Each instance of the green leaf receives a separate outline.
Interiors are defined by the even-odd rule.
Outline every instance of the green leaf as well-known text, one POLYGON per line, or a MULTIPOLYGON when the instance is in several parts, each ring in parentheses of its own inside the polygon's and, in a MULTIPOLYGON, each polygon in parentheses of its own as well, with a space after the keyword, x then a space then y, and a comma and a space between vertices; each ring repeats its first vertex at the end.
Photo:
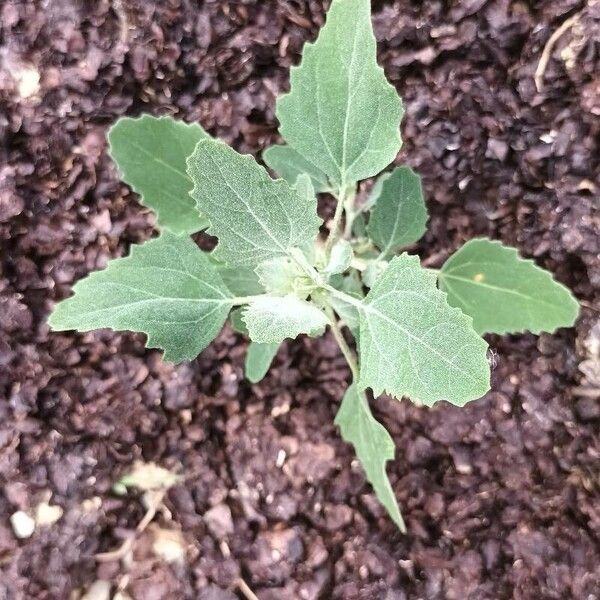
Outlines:
POLYGON ((335 243, 331 249, 329 261, 325 269, 325 272, 331 274, 340 274, 347 270, 350 266, 353 256, 353 251, 350 242, 342 239, 335 243))
POLYGON ((327 192, 331 190, 326 176, 319 167, 311 163, 289 146, 285 145, 275 145, 265 149, 262 155, 263 161, 280 176, 290 183, 291 185, 295 185, 298 177, 303 174, 307 174, 310 178, 316 193, 327 192))
POLYGON ((243 320, 243 307, 239 307, 232 310, 229 315, 229 321, 231 326, 234 331, 238 333, 243 335, 248 336, 248 331, 246 325, 243 320))
POLYGON ((272 343, 264 344, 251 342, 248 347, 245 363, 245 377, 252 383, 256 383, 262 380, 268 371, 275 356, 280 346, 278 343, 272 343))
MULTIPOLYGON (((305 203, 308 206, 308 210, 312 212, 313 208, 317 206, 317 201, 314 187, 310 177, 306 174, 300 174, 297 179, 295 185, 296 192, 301 202, 305 203)), ((301 247, 302 252, 312 266, 314 264, 316 251, 315 244, 315 239, 307 241, 301 247)), ((319 224, 322 222, 319 219, 319 224)))
POLYGON ((49 319, 50 326, 57 331, 74 329, 84 331, 102 328, 143 332, 148 335, 147 346, 164 349, 164 359, 175 362, 193 359, 217 336, 233 303, 231 296, 207 254, 203 253, 188 236, 180 237, 166 231, 158 238, 139 246, 132 246, 128 257, 111 260, 105 269, 91 274, 73 287, 74 295, 58 304, 49 319))
POLYGON ((365 219, 364 214, 358 212, 352 221, 352 233, 355 238, 366 238, 367 234, 365 219))
POLYGON ((558 328, 572 326, 577 318, 579 311, 578 302, 567 288, 555 281, 550 273, 535 265, 534 261, 521 258, 516 249, 504 246, 498 242, 485 239, 475 239, 468 242, 447 260, 439 274, 439 285, 448 295, 448 303, 459 308, 473 319, 474 328, 480 333, 514 333, 528 330, 535 334, 544 331, 552 332, 558 328))
POLYGON ((406 528, 393 491, 386 473, 386 464, 388 460, 393 460, 395 452, 394 442, 384 427, 373 417, 364 392, 359 392, 354 384, 347 389, 335 420, 335 424, 339 426, 342 437, 346 442, 353 445, 367 477, 375 492, 377 497, 387 510, 390 516, 402 532, 406 534, 406 528))
POLYGON ((237 267, 232 267, 215 261, 219 273, 226 286, 234 296, 247 296, 263 294, 265 291, 259 280, 258 276, 252 269, 237 267))
MULTIPOLYGON (((360 313, 356 303, 350 303, 342 298, 335 296, 331 296, 328 300, 334 310, 350 330, 357 342, 359 338, 360 313)), ((344 292, 355 299, 362 300, 364 296, 362 285, 360 280, 356 271, 351 271, 346 276, 335 276, 331 278, 330 282, 333 287, 344 292)))
POLYGON ((302 63, 297 67, 292 67, 290 75, 291 91, 278 99, 276 111, 280 124, 280 132, 288 144, 307 161, 324 172, 338 192, 358 181, 375 175, 393 161, 401 146, 399 127, 403 112, 402 103, 395 90, 387 81, 376 60, 376 43, 371 24, 369 0, 333 0, 324 26, 314 44, 308 43, 304 46, 302 63))
POLYGON ((413 243, 422 237, 426 230, 427 212, 423 197, 421 178, 408 167, 398 167, 382 183, 381 190, 371 213, 367 229, 369 237, 381 251, 384 257, 392 255, 401 248, 413 243))
POLYGON ((243 314, 243 319, 248 329, 251 340, 258 343, 280 343, 286 338, 294 338, 301 334, 320 335, 328 322, 326 316, 314 305, 291 295, 282 297, 278 296, 262 296, 255 299, 248 305, 243 314))
POLYGON ((272 180, 264 169, 250 155, 241 155, 220 141, 206 140, 198 143, 194 152, 188 159, 188 172, 195 185, 191 193, 202 213, 207 215, 211 223, 208 232, 219 238, 219 243, 213 253, 216 258, 231 265, 240 266, 252 266, 274 257, 290 255, 293 247, 305 249, 317 238, 320 222, 316 210, 316 198, 308 199, 302 196, 284 180, 272 180))
POLYGON ((446 400, 459 406, 482 396, 489 388, 490 373, 486 355, 487 343, 473 331, 471 319, 459 310, 448 305, 444 293, 437 289, 435 274, 421 267, 417 257, 403 254, 393 259, 367 295, 362 305, 360 329, 360 384, 362 388, 371 387, 376 396, 385 391, 399 398, 407 396, 415 401, 430 405, 439 400, 446 400))
POLYGON ((138 118, 122 118, 108 131, 109 153, 117 165, 123 180, 131 186, 141 197, 141 203, 157 212, 158 225, 176 233, 193 233, 208 227, 208 220, 200 214, 189 194, 192 188, 192 183, 186 172, 186 159, 193 151, 198 141, 209 138, 208 134, 197 124, 187 124, 169 117, 156 118, 149 115, 144 115, 138 118))

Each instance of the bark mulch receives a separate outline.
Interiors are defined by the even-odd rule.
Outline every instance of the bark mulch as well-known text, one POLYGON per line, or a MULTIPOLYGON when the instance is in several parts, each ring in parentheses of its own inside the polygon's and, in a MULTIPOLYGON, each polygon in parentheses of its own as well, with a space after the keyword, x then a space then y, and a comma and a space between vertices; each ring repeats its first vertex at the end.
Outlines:
POLYGON ((465 240, 483 234, 516 246, 573 289, 584 305, 577 327, 554 335, 489 337, 494 353, 493 391, 461 410, 441 402, 432 410, 384 398, 374 401, 374 410, 393 436, 399 450, 388 471, 410 531, 401 536, 376 502, 350 450, 340 439, 332 423, 349 374, 330 337, 286 342, 266 379, 257 386, 244 382, 242 370, 246 341, 228 329, 194 362, 175 366, 161 362, 159 352, 144 349, 142 336, 109 332, 50 334, 45 320, 54 302, 70 294, 72 283, 154 233, 152 218, 119 180, 106 154, 105 131, 121 114, 171 114, 200 124, 244 152, 256 153, 277 139, 273 99, 288 86, 288 69, 325 19, 322 2, 270 1, 6 0, 0 8, 0 599, 75 599, 97 580, 106 580, 135 600, 242 598, 234 583, 241 576, 261 600, 362 599, 600 599, 600 434, 600 205, 600 2, 565 0, 530 2, 495 0, 374 1, 374 20, 382 66, 406 102, 401 158, 422 174, 431 217, 430 230, 415 250, 435 266, 465 240), (116 495, 111 487, 138 460, 153 461, 185 476, 168 494, 163 509, 134 545, 131 561, 96 562, 94 554, 117 548, 141 520, 146 510, 138 494, 116 495), (18 510, 30 511, 47 500, 63 509, 62 518, 21 541, 15 537, 8 518, 18 510), (152 551, 155 539, 162 529, 180 531, 185 541, 185 560, 169 563, 152 551), (551 33, 575 13, 578 17, 553 47, 540 93, 533 82, 536 68, 551 33))

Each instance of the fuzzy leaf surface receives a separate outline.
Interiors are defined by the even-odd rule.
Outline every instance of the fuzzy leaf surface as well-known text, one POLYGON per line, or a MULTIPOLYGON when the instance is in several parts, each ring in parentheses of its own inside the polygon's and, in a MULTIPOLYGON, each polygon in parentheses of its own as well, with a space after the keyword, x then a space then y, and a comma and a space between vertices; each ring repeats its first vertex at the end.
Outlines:
POLYGON ((363 302, 360 320, 360 384, 362 388, 371 387, 375 395, 386 392, 398 398, 405 396, 429 406, 439 400, 445 400, 460 406, 483 395, 489 388, 490 370, 486 356, 487 344, 473 329, 471 319, 461 311, 448 305, 444 293, 437 289, 435 274, 422 268, 417 257, 404 254, 392 259, 387 268, 379 277, 363 302))
POLYGON ((369 0, 333 0, 326 21, 316 41, 305 45, 301 65, 291 68, 290 77, 291 92, 277 99, 276 113, 280 123, 280 132, 287 143, 309 163, 318 167, 338 191, 358 181, 379 173, 394 159, 401 146, 399 127, 403 112, 402 103, 395 90, 388 82, 376 59, 376 43, 371 22, 371 4, 369 0))
POLYGON ((197 124, 188 124, 170 117, 153 117, 149 115, 144 115, 138 118, 123 117, 108 132, 109 153, 115 162, 124 181, 141 196, 141 203, 155 211, 159 225, 175 233, 193 233, 208 227, 208 221, 197 209, 194 201, 189 194, 193 185, 186 172, 186 158, 191 155, 196 145, 200 140, 209 138, 208 134, 197 124))
POLYGON ((401 531, 405 532, 406 528, 395 496, 386 473, 386 462, 394 458, 395 448, 392 438, 383 426, 373 417, 364 391, 358 391, 355 385, 351 385, 345 394, 335 419, 335 424, 339 426, 342 437, 346 442, 352 444, 364 470, 368 480, 375 492, 377 497, 401 531))
POLYGON ((282 179, 272 180, 264 168, 249 155, 241 155, 222 142, 214 140, 206 140, 198 143, 193 153, 188 159, 188 172, 194 184, 191 194, 196 201, 199 210, 208 217, 211 223, 208 232, 219 238, 219 243, 213 253, 215 258, 233 266, 254 266, 270 258, 289 255, 292 248, 306 248, 312 244, 317 235, 320 222, 316 210, 316 198, 299 197, 298 191, 282 179))
POLYGON ((278 350, 280 345, 276 343, 260 344, 262 343, 251 342, 248 347, 245 362, 245 377, 252 383, 256 383, 262 380, 268 371, 273 360, 278 350))
POLYGON ((315 193, 318 193, 330 191, 330 187, 328 182, 327 177, 319 167, 311 163, 300 154, 288 145, 274 145, 265 149, 262 155, 263 161, 281 177, 287 181, 292 185, 296 184, 297 179, 300 175, 305 174, 309 176, 313 185, 315 193))
POLYGON ((384 257, 392 255, 401 248, 411 244, 420 239, 425 232, 428 215, 424 200, 420 177, 411 169, 407 167, 397 167, 389 176, 384 179, 377 199, 371 212, 367 228, 369 237, 381 251, 384 257))
POLYGON ((243 312, 243 319, 248 329, 250 339, 254 342, 261 343, 280 343, 287 338, 294 338, 301 334, 317 335, 324 331, 325 326, 328 322, 326 317, 316 306, 293 295, 283 296, 270 296, 266 295, 254 299, 243 312))
POLYGON ((105 269, 91 274, 77 283, 73 289, 74 295, 58 304, 49 319, 50 326, 57 331, 69 330, 88 331, 100 328, 109 328, 120 331, 127 330, 146 333, 148 347, 164 349, 164 359, 175 362, 193 359, 216 337, 223 325, 232 304, 231 296, 208 255, 201 251, 189 237, 164 232, 160 237, 138 246, 133 245, 129 256, 110 261, 105 269))
POLYGON ((267 292, 277 295, 283 296, 292 293, 300 292, 302 287, 308 283, 306 276, 297 263, 293 261, 290 257, 278 257, 262 262, 256 267, 255 271, 261 284, 267 292))
POLYGON ((528 330, 534 333, 553 332, 558 328, 572 326, 577 318, 579 310, 578 302, 567 288, 554 280, 551 274, 538 266, 531 260, 521 258, 516 249, 505 246, 498 242, 485 239, 475 239, 468 242, 447 260, 439 274, 439 285, 448 295, 448 302, 473 318, 473 325, 478 333, 514 333, 528 330))

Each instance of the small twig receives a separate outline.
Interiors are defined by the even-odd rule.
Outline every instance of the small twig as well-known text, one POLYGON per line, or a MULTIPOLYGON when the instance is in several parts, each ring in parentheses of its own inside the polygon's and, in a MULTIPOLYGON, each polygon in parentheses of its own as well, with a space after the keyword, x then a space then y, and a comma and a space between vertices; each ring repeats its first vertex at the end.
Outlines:
POLYGON ((245 581, 241 577, 236 580, 236 585, 239 590, 244 596, 248 600, 260 600, 253 592, 245 581))
POLYGON ((148 507, 144 516, 136 527, 135 532, 122 543, 120 547, 112 551, 96 554, 95 559, 99 562, 106 562, 123 559, 129 552, 132 548, 137 536, 143 532, 153 519, 164 498, 167 489, 154 491, 152 494, 148 493, 146 497, 148 498, 148 507))
POLYGON ((121 43, 126 44, 129 36, 129 22, 126 10, 123 4, 123 0, 113 0, 112 3, 113 9, 117 16, 119 20, 120 40, 121 43))
POLYGON ((544 47, 538 64, 535 72, 534 79, 537 91, 541 93, 543 86, 544 75, 555 45, 562 35, 578 21, 579 17, 579 13, 576 13, 564 21, 548 39, 544 47))
POLYGON ((571 388, 571 392, 577 397, 590 398, 595 399, 600 398, 600 388, 591 388, 580 386, 575 387, 571 388))
POLYGON ((600 313, 600 309, 597 307, 588 302, 583 300, 579 300, 579 303, 584 307, 590 310, 600 313))

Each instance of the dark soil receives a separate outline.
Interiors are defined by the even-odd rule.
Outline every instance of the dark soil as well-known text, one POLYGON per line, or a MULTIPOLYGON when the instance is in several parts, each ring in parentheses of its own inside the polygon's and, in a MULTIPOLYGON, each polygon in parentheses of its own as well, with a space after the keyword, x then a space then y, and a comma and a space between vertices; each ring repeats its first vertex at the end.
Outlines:
POLYGON ((331 424, 349 374, 331 339, 299 339, 284 346, 266 380, 250 386, 241 375, 246 341, 228 330, 194 362, 175 366, 161 362, 159 352, 144 349, 142 336, 103 331, 87 334, 50 334, 45 320, 54 302, 68 295, 73 282, 153 234, 152 218, 119 180, 106 154, 105 131, 121 114, 172 114, 201 124, 242 151, 256 153, 276 139, 275 96, 287 87, 288 69, 324 20, 322 2, 281 1, 3 0, 0 13, 0 599, 74 599, 99 578, 137 600, 182 599, 230 600, 238 597, 233 583, 241 575, 261 600, 334 599, 600 599, 600 371, 598 318, 600 306, 600 2, 483 0, 373 3, 381 63, 406 102, 402 157, 424 176, 432 228, 416 250, 435 265, 464 240, 482 233, 515 245, 572 288, 584 305, 577 327, 554 335, 489 338, 494 352, 493 392, 461 410, 442 403, 430 410, 383 398, 374 402, 375 413, 392 433, 399 451, 388 471, 410 531, 403 537, 378 506, 352 454, 331 424), (139 495, 116 496, 110 487, 138 459, 153 461, 186 477, 168 493, 163 510, 136 543, 131 561, 97 563, 94 554, 117 548, 146 512, 139 495), (19 541, 8 519, 17 510, 30 511, 48 497, 65 511, 58 521, 19 541), (169 564, 152 552, 152 527, 182 531, 187 547, 184 562, 169 564), (565 19, 578 12, 579 20, 555 46, 540 94, 532 78, 547 39, 565 19))

